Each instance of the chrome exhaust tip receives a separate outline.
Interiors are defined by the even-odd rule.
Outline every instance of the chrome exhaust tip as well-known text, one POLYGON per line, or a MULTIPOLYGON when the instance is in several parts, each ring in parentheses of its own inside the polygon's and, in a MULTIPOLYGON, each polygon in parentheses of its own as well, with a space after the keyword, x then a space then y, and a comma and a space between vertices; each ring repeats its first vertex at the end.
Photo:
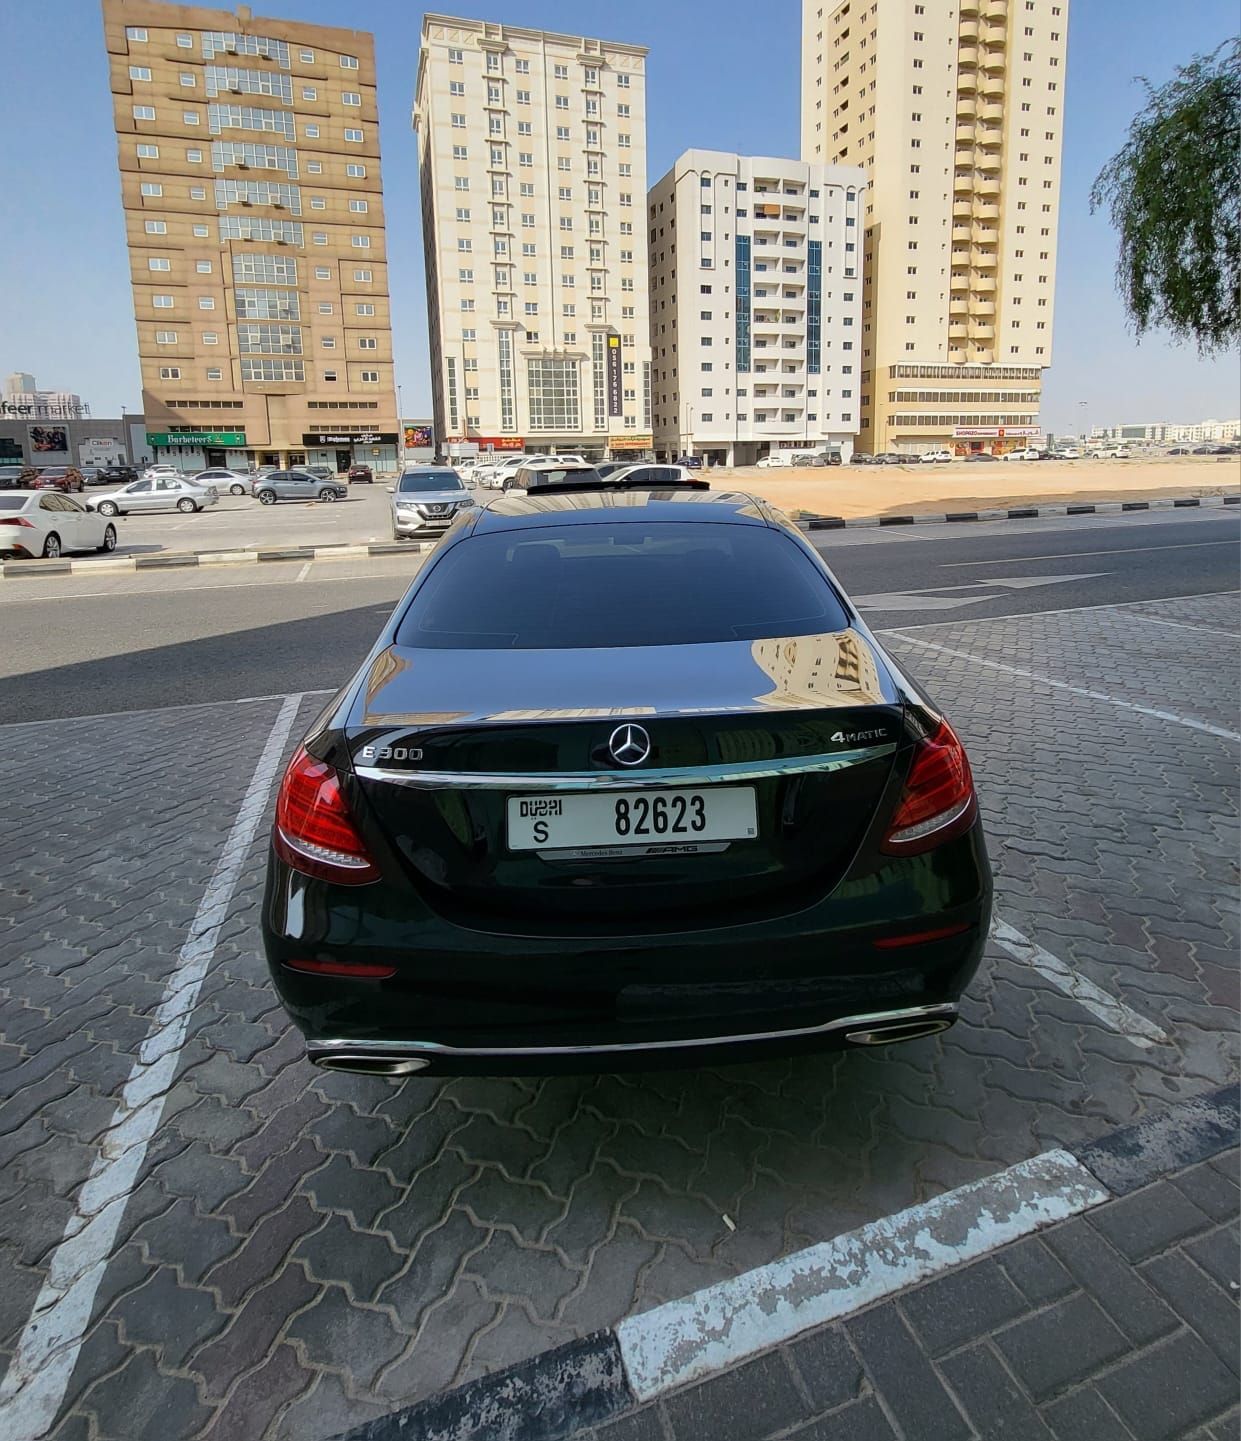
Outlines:
POLYGON ((412 1056, 393 1056, 376 1054, 362 1050, 322 1049, 311 1046, 307 1051, 308 1058, 316 1067, 326 1070, 397 1078, 416 1073, 427 1068, 430 1064, 429 1059, 412 1056))
POLYGON ((946 1030, 954 1023, 954 1017, 914 1019, 873 1025, 865 1029, 846 1032, 845 1040, 855 1045, 872 1047, 912 1040, 936 1034, 946 1030))

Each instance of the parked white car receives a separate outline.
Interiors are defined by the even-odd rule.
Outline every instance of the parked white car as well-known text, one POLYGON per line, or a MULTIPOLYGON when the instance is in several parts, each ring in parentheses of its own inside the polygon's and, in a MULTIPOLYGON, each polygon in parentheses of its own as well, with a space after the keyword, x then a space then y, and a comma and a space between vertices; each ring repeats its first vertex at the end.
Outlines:
POLYGON ((505 476, 509 475, 535 457, 521 453, 511 452, 498 459, 489 459, 481 462, 477 465, 471 478, 474 484, 485 488, 502 489, 505 476))
POLYGON ((788 468, 792 462, 791 454, 787 452, 781 452, 777 451, 760 458, 756 463, 757 468, 788 468))
POLYGON ((157 464, 146 467, 142 473, 142 478, 153 478, 161 476, 180 477, 183 473, 172 465, 164 464, 157 464))
POLYGON ((185 513, 192 513, 217 504, 218 494, 213 485, 202 486, 184 477, 163 476, 144 477, 113 492, 97 497, 91 496, 87 502, 89 508, 109 517, 140 511, 173 509, 185 513))
POLYGON ((117 542, 116 526, 101 516, 93 513, 71 496, 55 491, 14 490, 0 493, 0 553, 23 558, 57 558, 64 553, 89 550, 109 552, 115 549, 117 542))
POLYGON ((1004 461, 1038 461, 1041 457, 1041 452, 1034 446, 1008 452, 1002 457, 1004 461))
POLYGON ((945 463, 953 461, 956 457, 952 451, 945 449, 935 449, 921 454, 919 458, 921 463, 945 463))
MULTIPOLYGON (((218 492, 226 492, 235 496, 251 495, 250 474, 237 472, 226 468, 213 467, 199 472, 189 478, 197 484, 205 487, 214 486, 218 492)), ((329 471, 328 478, 336 473, 329 471)))
POLYGON ((1075 460, 1081 458, 1081 452, 1077 447, 1071 446, 1061 446, 1056 448, 1054 453, 1057 458, 1063 460, 1075 460))

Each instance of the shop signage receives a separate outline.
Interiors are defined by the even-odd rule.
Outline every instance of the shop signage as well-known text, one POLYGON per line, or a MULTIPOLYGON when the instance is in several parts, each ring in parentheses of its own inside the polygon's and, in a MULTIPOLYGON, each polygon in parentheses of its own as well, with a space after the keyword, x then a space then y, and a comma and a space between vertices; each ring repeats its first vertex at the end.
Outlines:
POLYGON ((608 445, 611 450, 617 451, 649 449, 653 447, 653 435, 632 435, 610 436, 608 440, 608 445))
MULTIPOLYGON (((512 451, 519 452, 524 449, 524 438, 513 436, 497 436, 490 437, 478 436, 469 438, 478 446, 479 451, 493 450, 498 451, 512 451)), ((450 442, 464 439, 464 437, 449 437, 450 442)))
POLYGON ((154 447, 180 446, 221 448, 232 447, 245 447, 247 443, 245 432, 146 432, 146 443, 154 447))
POLYGON ((618 416, 622 414, 622 388, 621 339, 618 334, 608 334, 607 339, 607 395, 609 416, 618 416))
POLYGON ((329 447, 334 446, 398 444, 398 432, 360 432, 339 434, 316 432, 318 433, 302 433, 302 444, 309 446, 329 447))
POLYGON ((1037 426, 954 426, 953 436, 960 439, 971 438, 1036 437, 1042 434, 1041 428, 1037 426))

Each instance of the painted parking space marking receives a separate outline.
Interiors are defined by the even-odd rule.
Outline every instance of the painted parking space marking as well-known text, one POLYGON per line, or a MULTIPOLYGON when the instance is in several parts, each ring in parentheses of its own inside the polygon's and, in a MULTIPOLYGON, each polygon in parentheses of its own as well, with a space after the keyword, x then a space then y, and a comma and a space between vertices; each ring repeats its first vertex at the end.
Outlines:
POLYGON ((285 699, 272 726, 241 805, 166 985, 149 1034, 141 1046, 89 1175, 79 1193, 62 1239, 51 1255, 45 1279, 0 1388, 0 1435, 7 1441, 35 1441, 51 1428, 61 1407, 91 1317, 95 1296, 113 1250, 122 1217, 162 1114, 166 1096, 174 1082, 189 1022, 271 792, 304 695, 298 692, 285 699))
POLYGON ((1011 958, 1037 972, 1092 1014, 1140 1048, 1145 1049, 1154 1044, 1166 1044, 1169 1038, 1161 1028, 1075 971, 1064 962, 1041 947, 1006 922, 996 918, 992 923, 991 938, 1011 958))
POLYGON ((1241 733, 1203 721, 1131 702, 1099 691, 1062 682, 1026 669, 978 657, 965 651, 919 639, 899 630, 889 629, 885 634, 913 646, 942 653, 966 660, 976 665, 1017 677, 1035 681, 1042 685, 1082 697, 1104 702, 1113 706, 1232 741, 1241 741, 1241 733))
POLYGON ((1199 633, 1219 635, 1235 640, 1241 639, 1241 632, 1222 630, 1218 628, 1184 621, 1175 621, 1149 616, 1132 611, 1123 611, 1127 617, 1153 624, 1194 631, 1199 633))
POLYGON ((1107 1200, 1108 1193, 1090 1172, 1066 1151, 1052 1150, 883 1219, 622 1321, 615 1330, 631 1388, 639 1401, 645 1401, 777 1345, 806 1330, 844 1316, 933 1275, 1107 1200))
POLYGON ((1110 573, 1088 573, 1047 576, 994 577, 984 581, 972 581, 957 585, 943 585, 899 592, 866 594, 852 598, 858 610, 906 610, 951 609, 1002 598, 1004 590, 1022 590, 1042 586, 1097 579, 1110 573), (1001 586, 1001 594, 988 593, 986 587, 1001 586), (962 595, 940 595, 944 591, 970 592, 962 595))

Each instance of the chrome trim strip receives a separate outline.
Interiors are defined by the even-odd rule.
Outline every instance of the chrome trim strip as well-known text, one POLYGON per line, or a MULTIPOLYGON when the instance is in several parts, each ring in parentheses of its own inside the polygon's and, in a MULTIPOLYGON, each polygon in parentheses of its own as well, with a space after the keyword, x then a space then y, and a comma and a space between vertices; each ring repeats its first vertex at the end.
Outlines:
POLYGON ((635 1052, 693 1048, 746 1043, 831 1033, 840 1030, 863 1030, 893 1023, 923 1019, 942 1019, 951 1023, 957 1019, 958 1009, 955 1003, 938 1003, 887 1011, 849 1016, 812 1026, 765 1032, 651 1041, 531 1047, 460 1047, 429 1041, 357 1040, 316 1040, 307 1042, 307 1055, 311 1059, 349 1053, 375 1058, 390 1057, 396 1059, 421 1055, 449 1057, 527 1057, 635 1052))
POLYGON ((538 774, 428 771, 424 772, 400 771, 382 767, 355 765, 355 773, 361 780, 391 783, 423 789, 481 789, 511 791, 530 790, 586 791, 620 789, 629 790, 658 786, 689 786, 809 773, 830 773, 861 762, 883 758, 896 753, 896 742, 847 751, 773 760, 651 770, 581 771, 538 774))

